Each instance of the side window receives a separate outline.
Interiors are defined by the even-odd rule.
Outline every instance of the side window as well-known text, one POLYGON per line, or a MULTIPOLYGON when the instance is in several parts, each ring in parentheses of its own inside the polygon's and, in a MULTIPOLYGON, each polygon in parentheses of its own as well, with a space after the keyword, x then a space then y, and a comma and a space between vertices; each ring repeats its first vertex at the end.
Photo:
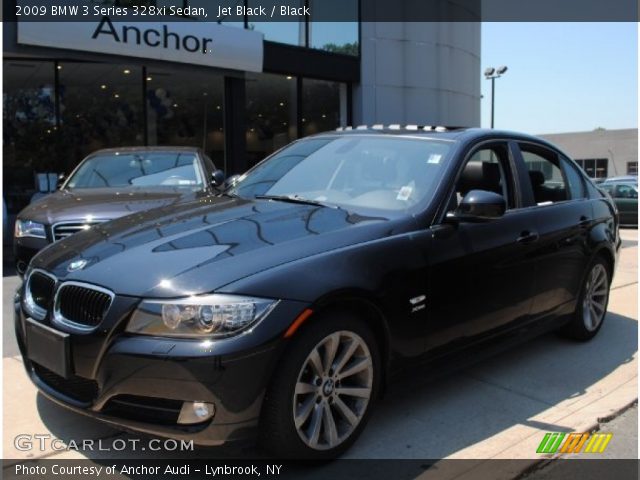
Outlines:
POLYGON ((614 194, 614 185, 612 184, 600 184, 599 187, 600 188, 603 190, 605 190, 609 195, 613 196, 614 194))
POLYGON ((570 162, 570 161, 562 157, 561 158, 561 162, 569 188, 569 192, 571 199, 580 199, 585 198, 585 191, 584 182, 582 176, 570 162))
POLYGON ((543 148, 527 144, 519 144, 523 159, 528 170, 530 180, 535 202, 539 205, 549 204, 568 200, 567 189, 561 168, 559 167, 557 155, 553 152, 543 148))
POLYGON ((508 159, 507 145, 498 144, 480 148, 473 153, 465 165, 456 185, 454 194, 450 200, 447 211, 455 210, 464 196, 471 190, 487 190, 503 195, 507 204, 508 209, 515 208, 515 200, 508 159))
POLYGON ((627 198, 636 199, 638 198, 638 194, 637 190, 630 185, 621 184, 617 185, 614 191, 614 198, 627 198))

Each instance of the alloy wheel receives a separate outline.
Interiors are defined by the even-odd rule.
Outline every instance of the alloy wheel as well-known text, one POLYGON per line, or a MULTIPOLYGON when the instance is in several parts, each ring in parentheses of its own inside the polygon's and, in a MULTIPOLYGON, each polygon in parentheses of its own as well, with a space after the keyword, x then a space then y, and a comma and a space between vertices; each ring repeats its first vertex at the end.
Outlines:
POLYGON ((586 329, 591 332, 596 330, 602 322, 605 315, 609 291, 609 283, 607 271, 601 263, 596 263, 593 267, 590 273, 585 286, 585 292, 583 300, 583 321, 586 329))
POLYGON ((305 444, 314 450, 328 450, 341 444, 352 434, 361 422, 371 398, 374 374, 372 357, 366 342, 356 333, 349 331, 339 331, 326 336, 311 351, 304 362, 297 379, 293 401, 293 420, 298 435, 305 444))

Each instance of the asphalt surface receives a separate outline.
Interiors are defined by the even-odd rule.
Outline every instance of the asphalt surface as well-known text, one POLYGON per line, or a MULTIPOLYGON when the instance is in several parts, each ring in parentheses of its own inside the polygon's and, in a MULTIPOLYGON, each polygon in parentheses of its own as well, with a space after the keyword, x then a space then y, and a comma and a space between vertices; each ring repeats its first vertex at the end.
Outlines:
MULTIPOLYGON (((624 245, 612 289, 608 315, 601 331, 590 343, 570 342, 550 334, 434 381, 418 370, 394 384, 388 394, 378 405, 366 430, 347 455, 348 458, 426 459, 443 458, 486 459, 525 459, 533 464, 542 458, 534 452, 545 432, 591 431, 597 428, 599 419, 611 417, 637 400, 638 278, 637 269, 637 230, 622 230, 624 245)), ((47 456, 54 458, 107 458, 116 456, 113 452, 77 451, 18 451, 13 440, 19 434, 49 434, 66 442, 87 439, 127 439, 141 436, 122 433, 57 406, 40 395, 26 377, 15 343, 12 324, 12 297, 19 280, 14 276, 5 276, 3 283, 4 458, 26 459, 47 456)), ((610 446, 610 454, 622 459, 637 451, 637 424, 630 421, 634 410, 627 410, 610 446)), ((193 458, 226 457, 226 449, 199 449, 185 454, 170 453, 172 457, 193 458)), ((167 458, 167 452, 132 451, 117 452, 117 458, 167 458)), ((499 474, 493 471, 490 478, 513 478, 518 472, 510 470, 499 474)))
POLYGON ((613 436, 607 448, 599 458, 604 459, 638 459, 638 409, 637 404, 635 405, 609 421, 600 424, 599 431, 605 433, 612 433, 613 436))

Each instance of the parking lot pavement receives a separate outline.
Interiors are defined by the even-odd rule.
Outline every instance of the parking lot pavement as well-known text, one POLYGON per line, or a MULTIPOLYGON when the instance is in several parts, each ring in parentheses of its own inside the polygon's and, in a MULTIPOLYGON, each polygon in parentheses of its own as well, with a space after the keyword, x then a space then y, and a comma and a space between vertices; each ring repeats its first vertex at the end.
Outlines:
MULTIPOLYGON (((546 432, 590 431, 596 427, 599 419, 608 418, 637 400, 637 288, 637 230, 622 230, 624 246, 612 288, 608 314, 601 332, 592 342, 575 343, 550 334, 435 381, 422 378, 418 371, 396 383, 378 405, 366 430, 346 456, 350 458, 400 458, 423 459, 447 458, 490 459, 527 459, 532 463, 542 458, 534 452, 546 432)), ((15 448, 14 437, 18 434, 51 434, 64 440, 131 438, 136 436, 120 433, 89 419, 69 412, 43 398, 28 381, 16 352, 9 316, 12 293, 7 288, 14 280, 4 277, 4 300, 4 457, 20 459, 54 455, 58 458, 108 457, 167 458, 167 452, 86 452, 21 451, 15 448)), ((219 449, 200 449, 181 456, 192 457, 224 456, 226 451, 219 449)), ((508 469, 501 473, 492 471, 492 478, 509 478, 518 473, 508 469)))

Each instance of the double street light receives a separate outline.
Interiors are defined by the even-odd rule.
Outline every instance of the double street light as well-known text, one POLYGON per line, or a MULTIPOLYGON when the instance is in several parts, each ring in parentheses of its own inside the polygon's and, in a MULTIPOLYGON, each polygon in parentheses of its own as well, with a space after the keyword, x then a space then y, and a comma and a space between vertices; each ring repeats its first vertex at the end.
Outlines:
POLYGON ((484 75, 486 79, 490 79, 492 83, 491 106, 491 128, 494 129, 494 122, 495 100, 495 79, 500 77, 508 70, 507 66, 503 66, 496 68, 490 67, 485 70, 484 75))

